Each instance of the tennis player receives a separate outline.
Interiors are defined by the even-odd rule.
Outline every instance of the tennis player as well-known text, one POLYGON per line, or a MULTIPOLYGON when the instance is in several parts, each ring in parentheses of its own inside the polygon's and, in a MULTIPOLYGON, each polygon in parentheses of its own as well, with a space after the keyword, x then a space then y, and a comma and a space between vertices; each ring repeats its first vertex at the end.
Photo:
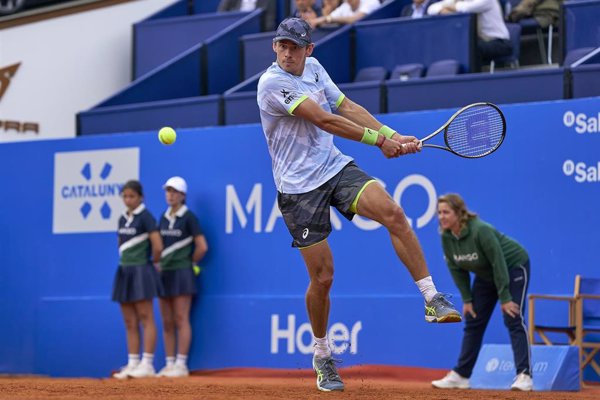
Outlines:
POLYGON ((313 367, 317 375, 317 388, 323 391, 341 391, 345 387, 337 371, 326 336, 330 305, 329 294, 334 275, 333 257, 326 238, 331 231, 329 206, 335 206, 348 220, 357 214, 379 222, 388 229, 394 249, 416 282, 425 299, 426 320, 432 322, 458 322, 462 318, 443 293, 438 293, 428 270, 421 247, 402 210, 380 184, 357 166, 352 158, 341 153, 333 144, 333 134, 378 148, 387 159, 414 153, 420 150, 419 140, 412 136, 403 136, 379 122, 365 109, 344 96, 315 58, 310 57, 314 49, 309 23, 297 18, 288 18, 279 25, 272 43, 277 59, 259 79, 257 98, 262 124, 272 159, 273 174, 278 193, 278 205, 293 239, 292 246, 299 248, 305 262, 310 279, 305 299, 314 337, 313 367))

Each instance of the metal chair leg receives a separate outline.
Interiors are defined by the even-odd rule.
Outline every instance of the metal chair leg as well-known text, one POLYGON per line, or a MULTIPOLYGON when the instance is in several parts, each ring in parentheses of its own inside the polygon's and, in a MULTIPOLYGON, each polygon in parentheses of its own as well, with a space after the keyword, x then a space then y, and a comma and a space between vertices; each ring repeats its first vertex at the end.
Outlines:
POLYGON ((545 47, 545 41, 543 36, 543 32, 541 27, 538 27, 536 30, 537 37, 540 54, 542 64, 546 63, 548 59, 545 47))
POLYGON ((551 23, 548 28, 548 52, 547 50, 548 56, 548 64, 552 64, 552 55, 553 35, 553 26, 551 23))

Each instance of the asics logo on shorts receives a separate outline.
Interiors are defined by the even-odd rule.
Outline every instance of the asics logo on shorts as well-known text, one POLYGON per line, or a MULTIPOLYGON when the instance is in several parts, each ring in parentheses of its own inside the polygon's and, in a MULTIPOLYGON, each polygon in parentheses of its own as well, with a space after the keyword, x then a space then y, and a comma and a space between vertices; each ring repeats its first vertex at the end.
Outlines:
POLYGON ((307 228, 306 227, 303 231, 302 236, 303 239, 306 239, 309 233, 309 229, 307 228))

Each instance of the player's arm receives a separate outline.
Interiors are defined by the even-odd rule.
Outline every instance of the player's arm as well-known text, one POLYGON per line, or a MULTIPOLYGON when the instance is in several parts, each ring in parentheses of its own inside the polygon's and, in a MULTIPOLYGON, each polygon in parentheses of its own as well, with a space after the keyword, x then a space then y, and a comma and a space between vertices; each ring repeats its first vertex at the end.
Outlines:
POLYGON ((472 302, 472 295, 470 287, 470 275, 468 271, 464 270, 453 263, 446 258, 448 267, 452 278, 461 295, 463 303, 468 303, 472 302))
POLYGON ((486 257, 492 265, 494 282, 497 289, 499 301, 502 304, 512 301, 512 298, 509 287, 510 279, 508 269, 500 243, 498 239, 491 228, 487 226, 482 226, 479 230, 476 238, 486 257))
POLYGON ((158 230, 154 230, 149 233, 149 239, 151 243, 152 253, 152 259, 155 266, 160 264, 162 249, 163 251, 163 242, 158 230))
POLYGON ((325 131, 344 138, 373 145, 380 147, 382 151, 387 158, 397 157, 409 151, 398 142, 386 139, 384 135, 379 134, 378 132, 359 125, 352 121, 344 117, 330 113, 322 109, 316 102, 309 98, 303 98, 299 103, 292 111, 293 115, 304 119, 310 122, 325 131))
POLYGON ((400 143, 413 143, 419 147, 419 142, 417 138, 413 136, 407 136, 399 134, 393 129, 384 125, 380 122, 368 111, 365 108, 346 97, 345 96, 338 108, 338 113, 360 126, 365 126, 375 130, 382 134, 388 138, 399 142, 400 143))
POLYGON ((197 264, 205 255, 208 250, 208 247, 206 239, 204 235, 198 235, 194 237, 194 245, 195 245, 193 254, 192 255, 192 260, 194 264, 197 264))

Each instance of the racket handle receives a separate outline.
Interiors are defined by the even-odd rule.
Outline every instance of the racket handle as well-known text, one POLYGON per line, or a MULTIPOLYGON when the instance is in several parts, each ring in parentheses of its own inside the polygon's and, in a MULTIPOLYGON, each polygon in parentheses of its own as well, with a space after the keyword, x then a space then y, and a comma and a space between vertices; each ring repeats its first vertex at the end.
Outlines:
MULTIPOLYGON (((417 147, 417 150, 420 151, 423 147, 423 141, 419 141, 419 143, 417 147)), ((406 147, 406 143, 402 143, 401 145, 404 149, 406 147)))

